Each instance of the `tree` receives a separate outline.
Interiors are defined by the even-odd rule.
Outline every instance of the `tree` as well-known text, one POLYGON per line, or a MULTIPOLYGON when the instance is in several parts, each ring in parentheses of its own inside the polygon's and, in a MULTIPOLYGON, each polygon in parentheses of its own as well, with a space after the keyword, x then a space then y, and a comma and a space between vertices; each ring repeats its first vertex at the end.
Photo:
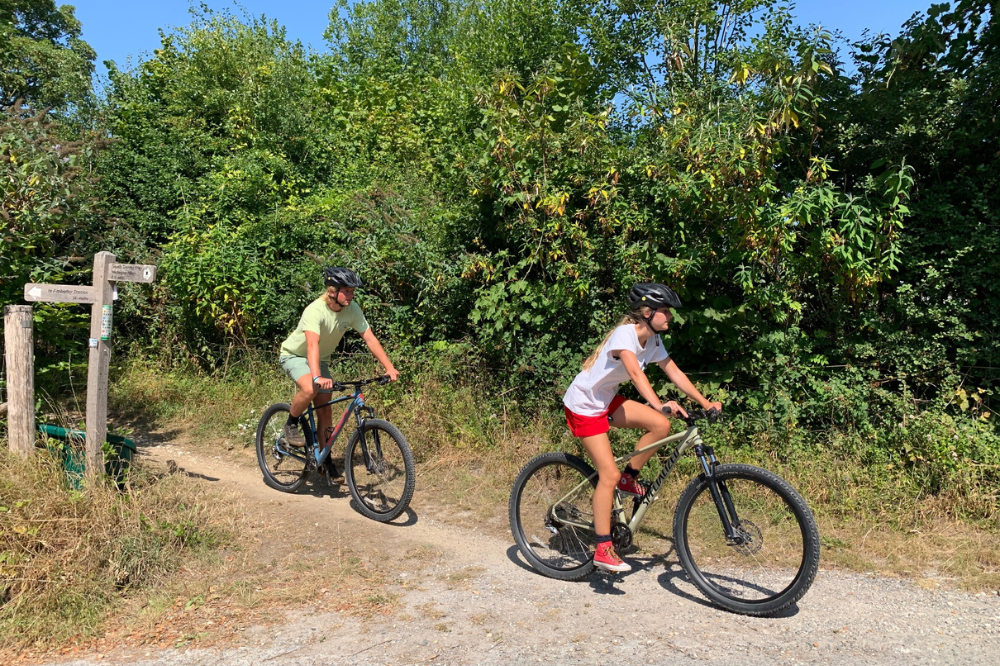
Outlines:
MULTIPOLYGON (((63 130, 50 114, 15 106, 0 111, 0 282, 0 304, 15 303, 22 301, 24 284, 28 282, 71 283, 90 245, 99 238, 103 222, 94 209, 92 159, 105 142, 92 135, 84 135, 75 140, 67 140, 63 130)), ((43 352, 50 351, 68 336, 73 314, 59 318, 59 326, 37 326, 43 352)), ((57 314, 50 304, 37 304, 36 317, 40 324, 57 314)))
POLYGON ((10 107, 19 99, 32 108, 52 108, 63 109, 86 100, 91 93, 91 76, 94 70, 93 62, 96 56, 94 51, 81 37, 81 23, 74 17, 74 8, 69 5, 56 6, 53 0, 0 0, 0 107, 10 107))
POLYGON ((875 332, 854 343, 869 361, 878 361, 888 375, 906 377, 910 388, 926 398, 940 395, 950 400, 962 383, 979 388, 995 385, 1000 358, 1000 331, 997 326, 1000 302, 1000 173, 1000 29, 996 19, 997 2, 988 0, 964 0, 951 4, 937 4, 909 21, 898 36, 877 35, 855 46, 859 70, 854 94, 844 99, 831 117, 827 148, 837 156, 838 179, 846 189, 862 190, 888 161, 904 159, 916 169, 912 214, 900 239, 901 267, 897 277, 883 287, 878 310, 867 313, 864 328, 875 332))

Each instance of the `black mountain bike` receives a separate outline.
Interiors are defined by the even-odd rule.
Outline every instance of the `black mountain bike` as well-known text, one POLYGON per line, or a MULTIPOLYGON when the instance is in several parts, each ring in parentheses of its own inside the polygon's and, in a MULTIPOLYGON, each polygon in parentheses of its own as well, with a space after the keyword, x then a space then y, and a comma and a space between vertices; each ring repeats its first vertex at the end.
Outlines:
POLYGON ((318 470, 330 480, 339 476, 330 453, 334 443, 351 414, 355 416, 357 427, 346 445, 344 461, 344 476, 352 497, 361 513, 374 520, 384 522, 392 520, 406 510, 413 495, 415 484, 415 462, 409 445, 402 433, 388 421, 375 418, 374 410, 365 404, 361 388, 372 383, 386 384, 390 379, 386 375, 373 379, 333 383, 333 391, 342 391, 348 386, 355 387, 351 394, 334 399, 320 407, 346 401, 351 401, 325 444, 318 443, 312 404, 299 420, 305 441, 305 447, 292 446, 285 441, 284 428, 290 409, 289 403, 274 404, 264 411, 256 431, 256 451, 259 465, 267 485, 282 492, 294 492, 303 484, 309 472, 318 470))
MULTIPOLYGON (((694 585, 713 602, 731 611, 754 616, 772 615, 796 603, 809 589, 818 571, 820 552, 818 527, 804 499, 784 479, 762 468, 743 464, 720 464, 711 446, 704 445, 694 421, 712 416, 702 411, 692 411, 686 420, 688 429, 640 449, 645 453, 676 442, 676 447, 642 499, 614 493, 611 536, 615 549, 622 553, 632 546, 633 536, 681 455, 690 448, 701 462, 701 473, 689 483, 677 502, 673 521, 674 544, 681 564, 694 585)), ((534 568, 548 576, 569 581, 585 577, 594 570, 595 534, 593 524, 592 496, 599 476, 587 462, 577 456, 556 452, 539 455, 524 466, 514 483, 508 507, 512 533, 524 557, 534 568)), ((633 452, 616 460, 621 465, 638 453, 633 452)))

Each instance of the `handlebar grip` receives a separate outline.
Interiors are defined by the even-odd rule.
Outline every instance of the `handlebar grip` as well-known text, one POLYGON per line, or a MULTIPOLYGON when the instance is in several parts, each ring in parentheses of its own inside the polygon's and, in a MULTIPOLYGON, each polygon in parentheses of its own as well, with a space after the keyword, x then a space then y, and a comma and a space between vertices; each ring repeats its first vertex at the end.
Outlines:
POLYGON ((663 405, 661 408, 662 413, 667 416, 670 416, 673 412, 673 411, 669 406, 663 405))

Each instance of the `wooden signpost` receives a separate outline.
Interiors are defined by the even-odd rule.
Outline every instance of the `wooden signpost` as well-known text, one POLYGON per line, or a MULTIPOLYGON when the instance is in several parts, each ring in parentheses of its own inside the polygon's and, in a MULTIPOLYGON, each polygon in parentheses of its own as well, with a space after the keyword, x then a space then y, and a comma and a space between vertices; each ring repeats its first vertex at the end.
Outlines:
MULTIPOLYGON (((113 321, 113 301, 115 297, 114 282, 137 282, 150 283, 155 280, 156 268, 151 265, 132 265, 115 263, 115 255, 109 252, 100 252, 94 257, 93 286, 77 286, 26 283, 24 290, 24 300, 31 302, 54 302, 91 304, 91 324, 89 346, 86 420, 86 473, 89 480, 104 472, 102 445, 107 435, 107 416, 108 374, 110 359, 109 343, 113 321)), ((9 383, 15 378, 9 376, 9 383)))

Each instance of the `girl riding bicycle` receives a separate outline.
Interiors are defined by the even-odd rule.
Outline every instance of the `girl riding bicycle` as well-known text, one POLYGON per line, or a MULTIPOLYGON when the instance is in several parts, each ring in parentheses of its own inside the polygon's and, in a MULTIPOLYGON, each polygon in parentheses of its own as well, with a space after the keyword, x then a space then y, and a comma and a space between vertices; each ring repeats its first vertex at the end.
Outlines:
POLYGON ((594 558, 594 565, 607 571, 624 572, 632 570, 616 553, 611 541, 611 513, 614 491, 641 497, 646 491, 637 479, 642 466, 652 457, 653 451, 632 457, 623 474, 618 471, 607 433, 610 427, 646 430, 636 445, 636 450, 669 436, 671 424, 664 411, 688 415, 674 400, 663 405, 643 372, 649 363, 656 363, 683 393, 706 409, 722 410, 721 402, 709 402, 669 357, 658 334, 666 331, 673 316, 669 308, 679 308, 682 302, 670 288, 658 283, 640 283, 633 286, 628 296, 629 312, 587 359, 565 394, 563 402, 568 425, 595 464, 599 478, 593 497, 593 509, 597 546, 594 558), (629 378, 648 405, 617 396, 618 386, 629 378))

